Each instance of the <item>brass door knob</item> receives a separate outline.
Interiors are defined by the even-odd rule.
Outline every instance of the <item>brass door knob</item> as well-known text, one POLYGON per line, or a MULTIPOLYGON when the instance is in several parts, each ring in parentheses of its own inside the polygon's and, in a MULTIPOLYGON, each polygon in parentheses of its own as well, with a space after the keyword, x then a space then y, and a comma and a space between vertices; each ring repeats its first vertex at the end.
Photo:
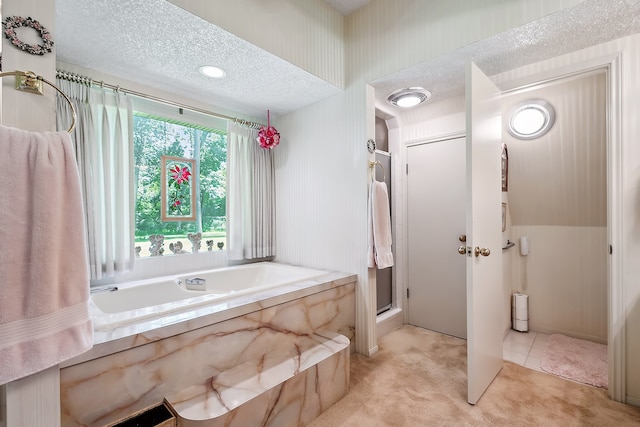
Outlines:
POLYGON ((481 255, 485 257, 490 255, 490 249, 485 247, 486 248, 481 248, 476 246, 474 250, 474 253, 476 257, 480 256, 481 255))
POLYGON ((467 253, 467 249, 466 246, 459 246, 458 251, 459 254, 464 255, 467 253))
POLYGON ((466 242, 466 240, 467 236, 464 234, 461 235, 460 234, 458 238, 460 242, 466 242))

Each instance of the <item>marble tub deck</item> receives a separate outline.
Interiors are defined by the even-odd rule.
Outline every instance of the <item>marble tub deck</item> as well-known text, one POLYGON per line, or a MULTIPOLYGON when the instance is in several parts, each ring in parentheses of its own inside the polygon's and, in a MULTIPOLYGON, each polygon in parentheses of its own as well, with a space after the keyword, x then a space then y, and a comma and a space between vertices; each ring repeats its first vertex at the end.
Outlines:
MULTIPOLYGON (((340 334, 353 341, 355 334, 355 295, 356 275, 334 272, 329 272, 324 276, 228 300, 221 303, 168 314, 159 318, 118 325, 109 330, 95 331, 95 344, 92 350, 65 363, 61 370, 61 416, 63 425, 102 426, 124 419, 135 413, 163 402, 165 398, 192 386, 197 386, 240 365, 269 362, 269 355, 281 348, 293 348, 316 335, 328 337, 328 332, 340 334)), ((303 375, 296 375, 286 387, 298 382, 305 382, 303 375)), ((317 375, 333 375, 331 367, 317 375)), ((328 359, 315 365, 320 368, 328 359)))
MULTIPOLYGON (((94 331, 94 347, 90 350, 77 357, 63 363, 62 368, 152 342, 175 335, 264 309, 330 289, 337 288, 356 281, 357 275, 328 271, 326 275, 250 294, 228 299, 219 303, 191 308, 185 308, 179 311, 161 314, 157 317, 134 322, 118 324, 108 328, 94 331)), ((351 340, 352 336, 347 335, 351 340)))

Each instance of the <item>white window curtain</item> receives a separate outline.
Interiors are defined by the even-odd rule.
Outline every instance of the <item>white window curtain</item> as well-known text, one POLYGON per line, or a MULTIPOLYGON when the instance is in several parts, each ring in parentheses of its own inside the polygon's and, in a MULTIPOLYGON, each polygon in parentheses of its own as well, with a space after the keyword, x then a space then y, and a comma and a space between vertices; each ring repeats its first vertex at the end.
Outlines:
POLYGON ((261 148, 257 141, 259 131, 233 122, 228 122, 227 131, 227 232, 228 256, 230 260, 255 259, 275 256, 275 183, 273 153, 270 149, 261 148))
MULTIPOLYGON (((80 173, 85 204, 85 216, 88 238, 91 279, 98 280, 114 276, 132 269, 135 258, 134 241, 134 206, 135 202, 133 164, 133 113, 131 97, 122 93, 88 87, 84 84, 57 79, 57 85, 72 100, 78 116, 75 130, 72 134, 80 173)), ((57 126, 59 130, 68 129, 70 115, 68 103, 58 95, 57 106, 57 126)))

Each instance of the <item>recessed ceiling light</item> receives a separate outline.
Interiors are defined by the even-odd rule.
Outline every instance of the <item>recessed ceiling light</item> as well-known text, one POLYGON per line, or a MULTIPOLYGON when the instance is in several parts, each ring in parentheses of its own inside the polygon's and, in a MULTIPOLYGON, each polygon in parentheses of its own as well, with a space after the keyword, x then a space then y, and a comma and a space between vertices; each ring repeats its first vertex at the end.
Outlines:
POLYGON ((199 69, 200 73, 207 77, 221 79, 219 78, 223 78, 226 76, 226 72, 222 69, 218 67, 209 65, 204 65, 206 66, 201 66, 199 69))
POLYGON ((431 95, 429 91, 421 87, 413 87, 409 88, 403 89, 394 92, 388 96, 387 100, 392 104, 401 107, 405 108, 409 108, 417 105, 427 100, 431 95))
POLYGON ((541 99, 529 99, 514 106, 510 112, 507 130, 513 136, 520 139, 534 139, 540 137, 548 132, 555 122, 555 111, 552 105, 546 101, 541 99))

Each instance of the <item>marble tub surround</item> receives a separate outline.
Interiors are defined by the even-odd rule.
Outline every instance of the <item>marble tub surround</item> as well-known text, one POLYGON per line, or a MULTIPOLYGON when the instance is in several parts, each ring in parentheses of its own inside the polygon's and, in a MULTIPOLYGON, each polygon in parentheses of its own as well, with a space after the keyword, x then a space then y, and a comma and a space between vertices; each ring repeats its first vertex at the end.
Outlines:
POLYGON ((275 335, 279 340, 272 343, 273 350, 261 358, 248 361, 218 375, 211 377, 167 397, 166 402, 177 415, 179 427, 284 426, 294 426, 305 425, 344 396, 349 391, 349 340, 344 336, 326 331, 323 335, 315 334, 298 336, 293 339, 275 335))
POLYGON ((157 321, 155 329, 149 325, 125 325, 113 331, 123 335, 119 338, 95 345, 90 354, 76 359, 60 371, 62 425, 101 426, 122 419, 142 409, 161 403, 165 397, 248 362, 265 358, 277 348, 276 343, 289 342, 322 331, 329 331, 341 334, 353 341, 355 318, 355 276, 335 273, 333 281, 313 284, 262 300, 233 304, 225 309, 201 307, 181 319, 172 318, 157 321), (136 328, 141 328, 143 332, 135 333, 136 328))

